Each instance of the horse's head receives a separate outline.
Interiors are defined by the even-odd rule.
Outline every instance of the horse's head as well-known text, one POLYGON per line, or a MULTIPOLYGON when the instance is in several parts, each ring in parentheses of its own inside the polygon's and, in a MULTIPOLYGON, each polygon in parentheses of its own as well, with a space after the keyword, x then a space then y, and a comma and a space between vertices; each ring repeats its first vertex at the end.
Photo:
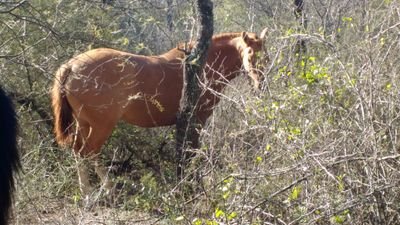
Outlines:
MULTIPOLYGON (((259 36, 257 34, 253 33, 242 32, 241 36, 241 40, 239 44, 239 47, 241 55, 243 66, 246 71, 248 75, 253 81, 255 89, 259 89, 263 76, 261 76, 260 72, 256 67, 256 63, 257 53, 264 49, 264 39, 268 29, 264 29, 259 36)), ((265 54, 267 61, 268 59, 268 55, 266 51, 265 54)))

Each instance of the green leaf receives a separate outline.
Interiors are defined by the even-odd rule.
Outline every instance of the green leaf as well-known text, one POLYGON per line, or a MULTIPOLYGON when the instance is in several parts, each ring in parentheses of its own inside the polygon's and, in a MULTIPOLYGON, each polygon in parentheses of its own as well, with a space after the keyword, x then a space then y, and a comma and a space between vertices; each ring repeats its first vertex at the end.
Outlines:
POLYGON ((231 220, 237 217, 237 213, 235 212, 233 212, 228 215, 228 220, 231 220))
POLYGON ((297 127, 293 127, 290 132, 292 132, 290 133, 296 136, 300 135, 301 133, 301 129, 297 127))
POLYGON ((301 191, 301 187, 295 186, 292 190, 292 191, 289 197, 289 200, 294 200, 298 199, 300 195, 302 190, 301 191))
POLYGON ((332 219, 334 223, 338 224, 342 224, 346 221, 346 217, 342 215, 335 215, 337 216, 333 216, 332 219))
POLYGON ((233 177, 230 177, 226 179, 223 181, 226 185, 227 184, 232 183, 234 179, 233 177))
POLYGON ((342 17, 342 21, 345 22, 352 22, 353 18, 351 17, 342 17))
POLYGON ((122 39, 121 44, 125 46, 127 46, 129 43, 129 39, 125 37, 123 38, 122 39))
POLYGON ((229 198, 230 194, 230 191, 225 191, 227 192, 224 192, 222 197, 224 198, 222 199, 226 199, 225 200, 229 198))
POLYGON ((218 218, 225 216, 225 215, 224 211, 218 208, 216 208, 215 213, 215 217, 218 218))
POLYGON ((207 220, 206 223, 206 225, 218 225, 218 222, 209 220, 207 220))
POLYGON ((391 90, 392 86, 392 84, 391 83, 387 83, 385 87, 386 92, 387 91, 391 90))
POLYGON ((195 218, 192 222, 193 225, 202 225, 203 224, 201 219, 197 218, 195 218))
POLYGON ((338 189, 339 191, 343 191, 345 190, 345 186, 344 179, 345 175, 346 174, 337 176, 338 182, 338 189))

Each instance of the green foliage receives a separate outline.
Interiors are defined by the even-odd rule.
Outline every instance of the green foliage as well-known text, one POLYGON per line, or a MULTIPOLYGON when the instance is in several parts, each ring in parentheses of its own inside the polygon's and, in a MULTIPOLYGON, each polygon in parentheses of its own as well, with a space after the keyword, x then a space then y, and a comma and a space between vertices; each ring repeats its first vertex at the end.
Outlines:
POLYGON ((299 70, 302 71, 300 78, 306 80, 307 84, 312 85, 319 82, 329 82, 331 78, 328 74, 328 68, 322 66, 317 63, 316 62, 316 58, 310 56, 310 57, 302 59, 299 64, 299 70))
POLYGON ((295 186, 294 188, 293 186, 291 193, 288 198, 289 201, 293 201, 298 199, 299 198, 302 191, 301 187, 295 186))
POLYGON ((345 186, 344 179, 345 175, 339 175, 338 177, 337 175, 338 185, 338 190, 341 192, 345 190, 345 186))
POLYGON ((331 220, 332 220, 334 224, 344 224, 347 220, 348 217, 350 213, 349 210, 345 210, 340 214, 336 215, 331 218, 331 220))

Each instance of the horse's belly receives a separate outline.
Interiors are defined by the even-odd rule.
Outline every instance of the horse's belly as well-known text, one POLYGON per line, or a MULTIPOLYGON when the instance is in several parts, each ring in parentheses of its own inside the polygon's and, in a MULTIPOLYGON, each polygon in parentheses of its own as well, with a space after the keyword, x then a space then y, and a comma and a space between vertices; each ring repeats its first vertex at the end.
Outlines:
POLYGON ((176 122, 176 114, 179 107, 170 107, 164 106, 155 102, 141 102, 135 103, 129 105, 122 116, 122 120, 123 120, 131 124, 136 125, 142 127, 154 127, 174 125, 176 122))

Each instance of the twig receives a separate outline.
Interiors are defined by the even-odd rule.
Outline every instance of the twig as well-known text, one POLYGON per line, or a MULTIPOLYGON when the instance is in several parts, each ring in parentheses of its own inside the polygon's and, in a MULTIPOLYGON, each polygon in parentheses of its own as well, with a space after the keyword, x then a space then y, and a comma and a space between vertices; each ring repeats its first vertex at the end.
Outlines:
POLYGON ((0 14, 7 13, 9 13, 13 11, 24 4, 26 1, 27 0, 22 0, 24 1, 21 1, 17 3, 12 7, 6 10, 4 10, 0 11, 0 14))
POLYGON ((272 194, 262 201, 257 204, 253 207, 247 211, 246 210, 246 214, 251 213, 249 212, 253 211, 262 205, 266 203, 272 199, 274 197, 292 188, 292 187, 305 180, 309 177, 311 176, 311 174, 307 174, 309 175, 306 175, 301 178, 294 181, 290 184, 282 189, 272 194))

